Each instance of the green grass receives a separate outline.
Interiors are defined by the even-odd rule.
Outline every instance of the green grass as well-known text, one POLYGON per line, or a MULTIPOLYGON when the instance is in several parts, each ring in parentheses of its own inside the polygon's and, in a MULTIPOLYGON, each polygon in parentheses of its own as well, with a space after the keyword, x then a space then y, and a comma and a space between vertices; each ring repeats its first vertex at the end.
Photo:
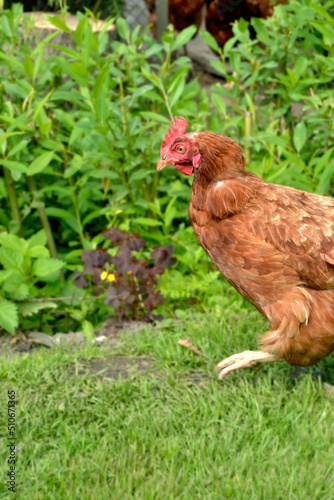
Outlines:
MULTIPOLYGON (((7 390, 15 389, 17 401, 17 498, 22 499, 187 499, 217 499, 256 500, 261 499, 332 500, 334 488, 333 400, 323 394, 320 378, 311 377, 311 372, 319 372, 329 383, 334 358, 329 358, 296 379, 288 376, 293 369, 284 363, 262 365, 259 370, 249 369, 233 373, 221 383, 217 379, 213 366, 224 357, 242 350, 256 347, 256 335, 267 327, 256 311, 238 304, 226 308, 224 312, 218 310, 186 320, 178 327, 152 331, 148 329, 134 335, 124 335, 122 342, 117 348, 102 350, 90 345, 74 352, 64 349, 37 351, 32 355, 1 360, 1 408, 7 407, 7 390), (127 380, 105 378, 102 374, 80 374, 82 366, 90 360, 100 358, 111 366, 115 354, 129 357, 146 356, 156 361, 145 376, 132 376, 127 380), (189 338, 205 355, 202 359, 177 344, 179 338, 189 338)), ((2 475, 7 473, 7 450, 1 449, 2 475)), ((12 498, 12 494, 7 492, 2 478, 0 498, 12 498)))

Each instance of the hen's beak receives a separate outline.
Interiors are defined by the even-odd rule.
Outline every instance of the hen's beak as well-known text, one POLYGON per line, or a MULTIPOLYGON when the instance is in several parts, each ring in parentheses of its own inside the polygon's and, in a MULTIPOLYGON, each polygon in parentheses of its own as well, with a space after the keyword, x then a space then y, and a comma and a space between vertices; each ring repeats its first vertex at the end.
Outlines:
POLYGON ((167 166, 172 165, 169 161, 167 161, 159 160, 157 164, 157 171, 160 171, 167 167, 167 166))

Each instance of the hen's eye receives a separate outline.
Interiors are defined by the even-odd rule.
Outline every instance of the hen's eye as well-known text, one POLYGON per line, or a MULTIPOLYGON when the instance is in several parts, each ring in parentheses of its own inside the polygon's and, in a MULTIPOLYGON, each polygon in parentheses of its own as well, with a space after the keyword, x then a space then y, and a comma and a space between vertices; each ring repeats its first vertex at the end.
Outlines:
POLYGON ((176 148, 177 152, 182 153, 186 152, 185 151, 185 147, 183 146, 179 146, 176 148))

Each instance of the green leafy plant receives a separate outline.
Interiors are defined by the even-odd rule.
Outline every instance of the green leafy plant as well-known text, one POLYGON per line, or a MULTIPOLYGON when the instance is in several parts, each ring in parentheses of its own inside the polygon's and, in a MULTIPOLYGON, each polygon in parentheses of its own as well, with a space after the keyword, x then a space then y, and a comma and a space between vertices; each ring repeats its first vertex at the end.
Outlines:
POLYGON ((137 234, 128 234, 113 227, 103 233, 104 238, 111 242, 113 251, 109 253, 106 249, 99 249, 88 251, 83 251, 81 257, 85 264, 82 273, 76 270, 74 278, 76 286, 80 288, 88 288, 90 293, 99 296, 103 293, 104 303, 116 310, 120 320, 132 318, 138 320, 150 321, 163 318, 151 313, 157 306, 165 300, 160 291, 156 289, 157 277, 163 274, 167 267, 171 268, 177 260, 172 257, 173 247, 156 247, 145 257, 142 250, 146 247, 146 241, 137 234))
POLYGON ((152 244, 163 243, 181 221, 186 221, 190 186, 187 182, 180 187, 179 174, 175 171, 169 171, 169 186, 164 186, 155 169, 162 135, 161 126, 168 125, 173 114, 182 113, 199 128, 208 110, 200 111, 194 99, 199 95, 200 87, 196 79, 188 82, 189 59, 185 56, 173 59, 173 54, 192 37, 194 30, 192 26, 177 36, 171 31, 164 36, 162 43, 158 43, 145 33, 139 34, 139 27, 131 34, 125 19, 119 18, 116 23, 120 41, 110 41, 106 30, 113 20, 107 21, 101 32, 93 33, 87 15, 77 14, 80 21, 77 30, 72 34, 60 18, 50 17, 49 21, 72 37, 72 48, 53 44, 53 33, 36 45, 31 34, 33 27, 30 18, 23 18, 20 6, 14 5, 12 11, 3 11, 0 26, 0 117, 2 125, 0 132, 0 165, 5 173, 2 188, 5 208, 0 214, 0 223, 5 229, 28 238, 33 228, 44 227, 51 255, 55 258, 59 255, 66 260, 67 269, 73 270, 83 248, 89 250, 99 245, 101 232, 106 226, 115 225, 125 230, 139 231, 152 244), (53 49, 53 55, 45 59, 45 50, 53 49))
POLYGON ((52 301, 32 302, 28 299, 49 295, 54 289, 52 285, 58 278, 64 264, 59 260, 50 258, 49 251, 46 247, 46 235, 42 229, 28 240, 23 239, 11 234, 0 233, 0 327, 13 334, 19 323, 19 316, 24 317, 33 315, 45 308, 55 308, 56 304, 52 301))

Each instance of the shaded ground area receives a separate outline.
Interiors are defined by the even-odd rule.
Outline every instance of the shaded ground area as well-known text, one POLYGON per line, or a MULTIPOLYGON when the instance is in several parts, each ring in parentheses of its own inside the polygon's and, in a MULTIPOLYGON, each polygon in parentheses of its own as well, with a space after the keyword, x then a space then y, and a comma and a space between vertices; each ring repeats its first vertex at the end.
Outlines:
MULTIPOLYGON (((14 337, 7 333, 0 334, 0 356, 6 355, 8 356, 28 353, 32 354, 37 349, 43 349, 51 347, 52 341, 57 336, 59 340, 55 345, 60 345, 60 343, 72 345, 81 346, 86 340, 81 332, 70 332, 65 334, 59 333, 54 336, 47 335, 41 332, 34 331, 23 334, 18 334, 14 337)), ((159 326, 153 326, 143 322, 138 321, 126 322, 116 322, 108 320, 95 331, 96 338, 95 342, 99 345, 107 347, 117 346, 119 342, 120 336, 125 331, 129 333, 134 334, 144 328, 159 329, 159 326)))
MULTIPOLYGON (((114 379, 135 380, 141 377, 152 377, 161 382, 164 378, 164 373, 156 365, 156 360, 152 357, 132 356, 113 354, 122 345, 124 335, 131 339, 143 330, 149 331, 152 336, 157 335, 165 326, 157 324, 154 325, 138 321, 124 322, 116 322, 108 320, 96 330, 96 338, 92 342, 96 344, 98 349, 108 353, 108 357, 85 360, 78 360, 69 370, 69 376, 92 376, 101 379, 114 379)), ((40 351, 48 351, 60 344, 50 345, 50 340, 45 337, 55 338, 39 332, 27 332, 27 334, 14 337, 8 334, 0 335, 0 355, 9 358, 26 354, 33 355, 40 351), (41 338, 42 342, 37 339, 41 338)), ((66 334, 60 334, 63 347, 67 345, 74 349, 83 347, 85 340, 81 332, 70 332, 66 334)), ((204 373, 193 370, 185 377, 181 377, 183 381, 202 387, 209 378, 204 373)))
MULTIPOLYGON (((117 380, 119 379, 135 381, 142 377, 153 378, 161 383, 164 379, 164 373, 156 366, 156 361, 153 357, 131 356, 117 354, 113 355, 113 351, 117 352, 123 341, 124 335, 133 340, 136 335, 144 329, 149 331, 151 336, 155 336, 165 326, 154 325, 141 322, 115 322, 107 319, 96 332, 96 338, 91 342, 96 343, 98 349, 108 353, 107 357, 87 360, 79 360, 69 369, 68 376, 76 376, 83 377, 88 376, 97 377, 102 380, 107 379, 117 380)), ((38 337, 39 332, 31 332, 26 335, 14 337, 8 334, 0 335, 0 355, 9 358, 26 354, 33 354, 43 350, 48 351, 55 348, 49 345, 49 340, 44 344, 31 338, 38 337)), ((309 373, 314 381, 320 377, 323 382, 323 387, 326 394, 330 396, 334 396, 333 378, 321 369, 310 372, 308 368, 291 367, 291 371, 287 374, 288 378, 298 380, 309 373)), ((71 332, 67 334, 61 334, 61 343, 75 349, 83 347, 85 341, 82 332, 71 332)), ((210 378, 201 371, 191 369, 185 377, 181 375, 182 381, 202 387, 210 378)), ((256 367, 252 369, 258 371, 261 367, 256 367)), ((257 384, 257 376, 252 383, 257 384)), ((48 337, 44 334, 40 335, 48 337)))

